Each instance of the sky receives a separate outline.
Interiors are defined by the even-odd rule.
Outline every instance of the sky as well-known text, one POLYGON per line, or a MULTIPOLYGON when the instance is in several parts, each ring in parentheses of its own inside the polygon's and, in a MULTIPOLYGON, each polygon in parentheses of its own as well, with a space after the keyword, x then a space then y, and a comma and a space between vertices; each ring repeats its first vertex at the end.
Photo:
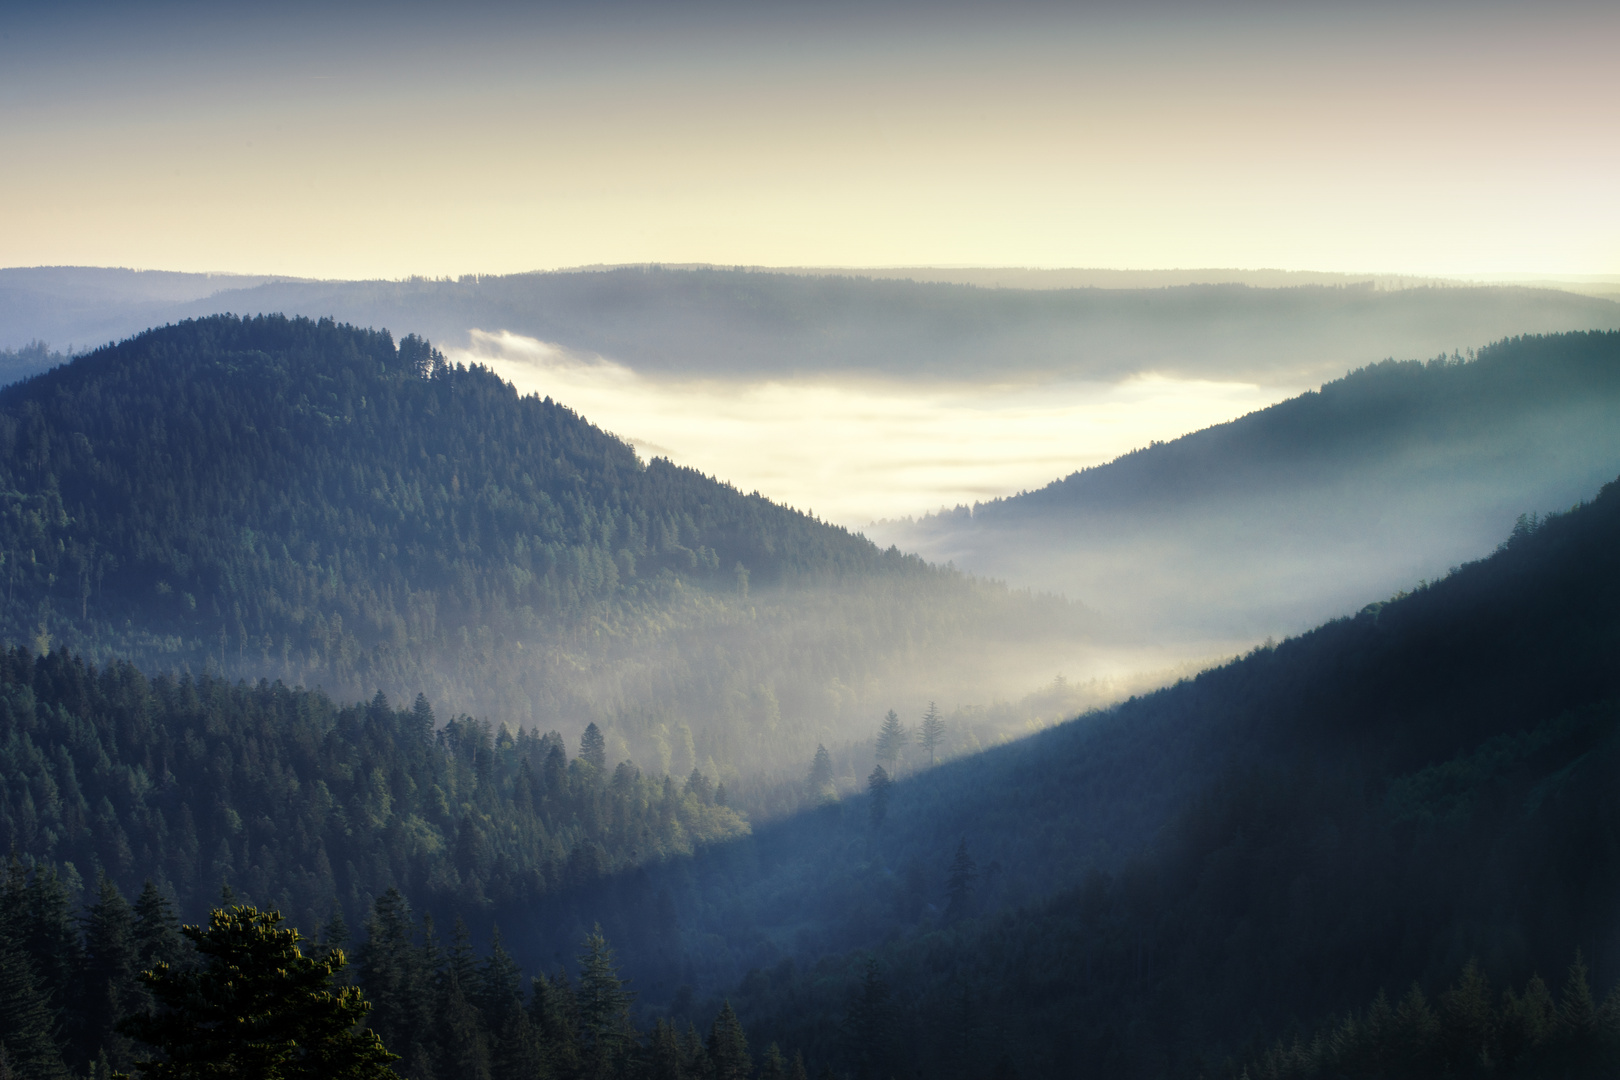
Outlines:
POLYGON ((783 266, 1266 267, 1446 275, 1619 273, 1620 75, 1620 5, 1217 3, 1201 4, 482 4, 8 4, 0 14, 0 265, 102 265, 351 278, 507 272, 597 263, 666 261, 783 266))

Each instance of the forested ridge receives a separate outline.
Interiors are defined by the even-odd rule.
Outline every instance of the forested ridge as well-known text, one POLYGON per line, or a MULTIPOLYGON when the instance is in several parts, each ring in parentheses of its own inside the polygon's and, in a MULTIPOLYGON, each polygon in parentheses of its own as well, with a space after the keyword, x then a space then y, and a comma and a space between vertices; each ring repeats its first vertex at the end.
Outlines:
MULTIPOLYGON (((1011 747, 894 785, 884 825, 818 854, 821 864, 793 869, 801 888, 829 879, 836 890, 796 899, 801 912, 825 898, 829 931, 849 907, 893 921, 860 952, 821 957, 793 948, 791 932, 730 995, 749 1030, 860 1067, 867 1051, 850 1040, 847 1022, 875 977, 887 1003, 882 1060, 929 1075, 985 1075, 1005 1053, 1024 1076, 1071 1076, 1078 1061, 1107 1076, 1238 1076, 1246 1064, 1269 1075, 1438 1076, 1424 1018, 1382 1029, 1388 1045, 1354 1044, 1328 1017, 1366 1014, 1380 988, 1397 1004, 1416 981, 1433 1005, 1472 960, 1491 986, 1524 988, 1537 973, 1554 988, 1579 950, 1596 996, 1620 980, 1620 943, 1612 913, 1620 902, 1620 806, 1611 790, 1620 744, 1620 486, 1610 484, 1592 503, 1546 519, 1525 518, 1495 554, 1422 587, 1168 688, 1038 736, 1022 765, 1033 785, 987 765, 1011 747), (972 817, 990 807, 1018 808, 1028 822, 1087 834, 1092 813, 1113 814, 1119 850, 1094 845, 1066 869, 1071 885, 1009 907, 994 878, 1014 875, 1019 826, 976 831, 972 817), (951 902, 952 852, 961 836, 977 864, 972 918, 951 902), (1153 833, 1133 847, 1125 824, 1157 822, 1153 833), (1042 769, 1075 778, 1069 790, 1038 783, 1042 769), (1310 1047, 1316 1034, 1344 1049, 1342 1060, 1310 1047), (964 1023, 985 1034, 966 1054, 964 1023)), ((1538 1030, 1548 1049, 1484 1068, 1464 1060, 1457 1075, 1562 1076, 1563 1028, 1556 1008, 1538 1030)), ((708 883, 767 895, 775 865, 760 868, 714 864, 708 883)), ((1614 1048, 1616 1004, 1609 1005, 1603 1044, 1614 1048)), ((741 843, 765 845, 774 826, 741 843)))
POLYGON ((1593 407, 1620 396, 1620 330, 1525 336, 1501 340, 1466 358, 1454 353, 1425 361, 1391 359, 1350 372, 1318 389, 1230 422, 1128 453, 1106 464, 1083 469, 1036 490, 975 505, 972 515, 994 525, 1125 509, 1140 510, 1181 501, 1226 498, 1263 478, 1266 486, 1322 484, 1353 468, 1380 464, 1404 452, 1490 439, 1539 411, 1577 405, 1593 407))
POLYGON ((616 752, 678 773, 760 764, 791 743, 795 763, 900 665, 970 641, 1080 631, 1073 606, 1016 595, 903 555, 658 458, 643 464, 628 446, 549 399, 524 398, 487 370, 448 365, 425 341, 319 321, 221 316, 151 331, 0 392, 0 572, 6 600, 0 638, 44 651, 53 643, 100 662, 129 658, 146 669, 278 678, 362 699, 381 686, 406 699, 425 689, 441 706, 574 733, 596 719, 616 752))
MULTIPOLYGON (((702 1037, 733 1004, 747 1046, 787 1046, 842 1076, 1069 1076, 1079 1064, 1103 1076, 1536 1076, 1592 1075, 1617 1047, 1619 948, 1611 913, 1620 901, 1620 820, 1610 781, 1620 763, 1620 484, 1585 505, 1549 519, 1526 518, 1495 554, 1435 582, 1178 684, 993 752, 932 769, 878 746, 898 774, 880 815, 867 799, 846 799, 758 832, 587 883, 560 878, 563 892, 521 897, 530 927, 483 902, 521 829, 654 828, 673 785, 596 769, 594 740, 565 770, 573 800, 548 819, 533 760, 566 758, 551 736, 508 732, 489 741, 459 718, 429 739, 426 707, 334 706, 303 692, 93 670, 65 656, 8 653, 8 829, 56 785, 58 846, 12 877, 10 909, 56 920, 18 939, 69 958, 35 957, 41 980, 72 986, 96 950, 66 932, 77 896, 88 898, 87 928, 152 868, 119 857, 123 843, 170 877, 143 900, 149 909, 180 883, 166 850, 135 847, 168 826, 165 809, 190 807, 223 859, 194 876, 187 904, 207 905, 225 880, 260 904, 286 905, 325 938, 355 932, 358 975, 416 1076, 485 1074, 435 1071, 460 1037, 496 1070, 500 1016, 525 1015, 505 1044, 513 1076, 573 1075, 536 1051, 553 977, 484 1015, 439 996, 467 986, 517 985, 513 955, 482 929, 492 914, 541 956, 590 934, 589 908, 602 912, 633 987, 646 1036, 623 1069, 649 1068, 660 1039, 678 1076, 717 1076, 702 1037), (313 875, 269 858, 324 845, 327 863, 346 841, 377 856, 340 873, 363 877, 360 912, 307 887, 313 875), (729 986, 696 963, 724 935, 768 961, 729 986), (133 800, 166 746, 172 779, 133 800), (395 880, 440 916, 430 924, 410 915, 395 880), (187 719, 194 694, 212 700, 221 720, 187 719), (485 946, 445 929, 464 911, 485 946), (335 797, 291 798, 293 777, 335 797), (673 988, 666 973, 685 965, 698 984, 673 988), (770 920, 788 890, 797 893, 785 925, 770 920), (63 794, 62 776, 106 801, 63 794), (1070 861, 1037 876, 1057 849, 1070 861), (1028 842, 1032 829, 1072 843, 1028 842), (113 877, 80 893, 98 868, 113 877), (1458 1048, 1477 1035, 1484 1058, 1458 1048)), ((701 775, 674 793, 694 820, 726 821, 701 775)))

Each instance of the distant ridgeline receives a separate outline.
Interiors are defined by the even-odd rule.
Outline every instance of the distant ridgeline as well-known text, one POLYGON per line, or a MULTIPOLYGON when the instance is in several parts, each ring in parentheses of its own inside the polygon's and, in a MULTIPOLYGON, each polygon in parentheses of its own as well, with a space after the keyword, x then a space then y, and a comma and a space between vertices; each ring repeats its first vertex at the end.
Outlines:
POLYGON ((972 517, 987 524, 1016 524, 1048 516, 1061 519, 1102 511, 1129 509, 1196 498, 1223 498, 1252 484, 1262 472, 1271 486, 1287 482, 1317 484, 1401 451, 1458 444, 1502 435, 1500 429, 1542 409, 1620 401, 1620 331, 1594 331, 1513 338, 1484 347, 1474 359, 1390 360, 1363 368, 1297 397, 1230 422, 1126 454, 1106 464, 1078 471, 1037 490, 976 505, 972 517))
POLYGON ((42 651, 53 643, 100 662, 128 658, 148 671, 179 669, 324 687, 345 699, 367 699, 379 687, 513 724, 577 729, 602 719, 613 760, 629 755, 676 774, 773 755, 790 733, 796 770, 816 744, 809 720, 838 715, 897 659, 959 637, 1075 620, 1072 610, 971 581, 657 458, 644 466, 629 447, 550 399, 523 398, 487 369, 451 366, 423 340, 302 319, 219 316, 151 331, 0 392, 0 638, 42 651))

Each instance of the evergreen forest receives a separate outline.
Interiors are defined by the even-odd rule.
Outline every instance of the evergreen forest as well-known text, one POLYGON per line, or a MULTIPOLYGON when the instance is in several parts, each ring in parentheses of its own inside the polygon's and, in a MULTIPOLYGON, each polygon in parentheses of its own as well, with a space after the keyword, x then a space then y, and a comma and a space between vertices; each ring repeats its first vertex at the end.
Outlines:
MULTIPOLYGON (((1108 704, 1065 682, 974 710, 922 691, 951 676, 965 682, 1017 652, 1106 630, 1087 609, 943 569, 632 449, 551 400, 521 396, 486 370, 452 366, 425 341, 321 321, 220 316, 142 334, 0 391, 0 639, 0 1077, 399 1076, 412 1080, 1202 1078, 1602 1077, 1620 1074, 1620 562, 1620 480, 1559 513, 1527 513, 1474 558, 1319 625, 1108 704)), ((1508 342, 1471 364, 1380 367, 1332 393, 1424 382, 1429 402, 1471 379, 1529 397, 1562 377, 1611 378, 1613 334, 1508 342)))
POLYGON ((920 697, 939 678, 994 681, 1003 654, 1083 641, 1091 625, 1079 605, 1009 590, 928 564, 658 458, 642 463, 629 447, 550 399, 523 398, 486 369, 452 366, 424 340, 303 319, 215 317, 147 332, 0 391, 0 583, 6 598, 0 636, 43 653, 57 646, 97 662, 132 660, 144 669, 323 687, 344 700, 368 699, 378 688, 406 701, 425 691, 439 708, 574 734, 597 722, 616 761, 631 757, 682 777, 697 769, 758 789, 761 778, 797 772, 819 741, 843 745, 860 717, 897 692, 920 697))

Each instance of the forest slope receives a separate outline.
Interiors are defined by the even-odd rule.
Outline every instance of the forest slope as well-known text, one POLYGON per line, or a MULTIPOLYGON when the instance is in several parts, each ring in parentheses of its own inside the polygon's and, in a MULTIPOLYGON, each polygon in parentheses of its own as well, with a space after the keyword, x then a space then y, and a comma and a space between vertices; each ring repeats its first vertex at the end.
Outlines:
POLYGON ((1366 1005, 1381 987, 1397 999, 1415 979, 1432 994, 1453 982, 1471 957, 1496 987, 1559 974, 1580 948, 1599 988, 1620 981, 1620 809, 1611 784, 1620 752, 1620 484, 1568 513, 1521 523, 1495 553, 1440 580, 1178 684, 1039 735, 1024 747, 978 758, 899 783, 881 829, 855 815, 824 820, 815 866, 764 855, 794 822, 778 825, 703 858, 678 910, 692 938, 724 925, 759 928, 752 973, 731 990, 754 1038, 778 1038, 862 1068, 871 1045, 851 1038, 869 955, 891 994, 882 1052, 926 1074, 958 1072, 967 1041, 982 1070, 1007 1053, 1024 1076, 1074 1076, 1077 1061, 1106 1076, 1210 1075, 1292 1031, 1366 1005), (1068 833, 1080 855, 1043 881, 1068 885, 1012 909, 997 882, 1042 873, 1043 836, 1068 833), (975 917, 947 907, 951 854, 961 838, 978 861, 975 917), (841 939, 871 951, 818 960, 816 945, 841 939))
POLYGON ((1296 398, 1237 420, 1136 451, 1023 494, 925 517, 873 526, 870 535, 978 573, 1064 591, 1154 640, 1183 639, 1192 655, 1300 630, 1416 580, 1434 578, 1496 541, 1520 513, 1565 508, 1620 471, 1620 332, 1515 338, 1487 347, 1476 358, 1378 363, 1296 398))
POLYGON ((549 399, 524 398, 488 371, 450 366, 421 339, 275 316, 244 320, 220 316, 148 332, 0 392, 0 571, 7 597, 0 636, 14 643, 65 647, 99 661, 128 658, 148 670, 186 669, 325 686, 343 699, 365 699, 379 687, 405 700, 424 690, 442 710, 573 733, 599 721, 614 762, 633 755, 659 772, 755 770, 787 757, 794 771, 845 722, 866 727, 896 695, 922 696, 924 684, 997 685, 997 656, 1073 646, 1084 629, 1078 610, 963 578, 660 459, 643 464, 628 446, 549 399))

